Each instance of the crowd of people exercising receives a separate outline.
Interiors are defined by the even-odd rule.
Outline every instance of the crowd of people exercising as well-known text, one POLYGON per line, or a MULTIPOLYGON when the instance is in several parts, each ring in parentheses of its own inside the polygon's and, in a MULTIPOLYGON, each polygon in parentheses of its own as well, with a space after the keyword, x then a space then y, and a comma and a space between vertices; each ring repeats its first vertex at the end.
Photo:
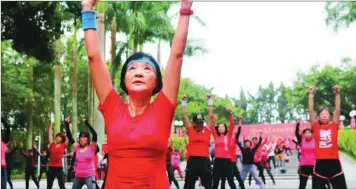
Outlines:
MULTIPOLYGON (((99 49, 100 45, 96 24, 95 0, 82 0, 82 24, 90 74, 100 103, 99 108, 105 120, 105 130, 107 134, 107 166, 104 182, 101 188, 110 189, 145 188, 155 189, 160 188, 169 189, 172 182, 179 188, 179 184, 174 176, 174 170, 178 171, 183 179, 180 168, 180 153, 169 144, 171 132, 171 126, 177 105, 180 80, 184 52, 187 40, 190 16, 194 14, 191 0, 182 0, 178 24, 171 45, 171 49, 164 77, 156 60, 149 54, 142 52, 133 53, 123 64, 120 79, 120 87, 127 96, 127 101, 120 96, 113 86, 109 72, 99 49)), ((271 170, 270 161, 277 160, 277 165, 283 170, 284 164, 284 154, 291 154, 290 147, 287 143, 283 146, 268 143, 275 139, 268 138, 262 133, 258 136, 244 136, 241 143, 242 116, 238 118, 238 123, 235 127, 232 111, 227 108, 228 124, 219 121, 213 111, 213 98, 208 94, 207 103, 208 112, 206 124, 203 114, 195 113, 191 121, 187 113, 187 96, 181 100, 182 114, 187 135, 186 153, 187 165, 183 188, 190 189, 195 188, 197 179, 205 189, 218 188, 220 181, 224 189, 226 179, 231 189, 245 188, 244 182, 249 174, 260 188, 265 188, 266 181, 264 174, 264 169, 275 183, 271 170), (213 150, 209 149, 211 135, 214 139, 213 150), (236 163, 238 158, 242 165, 240 171, 236 163), (212 162, 210 156, 214 150, 214 157, 212 162), (235 185, 234 178, 237 178, 239 184, 235 185), (240 153, 236 155, 236 147, 240 153)), ((315 87, 311 86, 309 90, 309 105, 310 127, 301 131, 297 123, 295 134, 297 138, 295 142, 299 147, 300 156, 299 171, 300 183, 299 188, 305 188, 308 178, 312 175, 312 189, 323 189, 331 187, 334 189, 346 189, 346 183, 339 157, 338 140, 338 126, 340 122, 340 87, 335 86, 335 105, 332 120, 329 109, 323 108, 314 113, 314 95, 315 87)), ((94 129, 86 122, 89 132, 80 132, 77 142, 71 133, 70 119, 65 119, 65 132, 53 134, 54 122, 50 126, 48 132, 48 151, 40 153, 35 147, 26 151, 21 149, 22 154, 26 158, 25 167, 26 188, 29 188, 29 177, 33 180, 38 188, 42 173, 47 173, 47 189, 51 189, 56 178, 60 189, 65 189, 63 177, 63 156, 70 156, 73 160, 73 189, 78 189, 85 185, 89 189, 100 188, 97 184, 96 161, 96 155, 100 150, 97 144, 97 135, 94 129), (37 154, 41 156, 40 176, 38 180, 35 176, 35 161, 37 154), (72 153, 64 154, 69 144, 73 149, 72 153)), ((1 183, 2 189, 6 189, 8 180, 11 188, 11 159, 12 149, 8 148, 10 133, 9 125, 2 119, 5 130, 2 140, 1 167, 1 183)))

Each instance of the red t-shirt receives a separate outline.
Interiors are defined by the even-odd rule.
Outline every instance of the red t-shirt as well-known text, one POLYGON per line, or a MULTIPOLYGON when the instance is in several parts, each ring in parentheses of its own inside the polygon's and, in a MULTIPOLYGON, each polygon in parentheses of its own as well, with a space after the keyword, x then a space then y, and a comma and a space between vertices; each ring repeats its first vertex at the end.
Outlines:
POLYGON ((66 144, 64 143, 62 143, 57 146, 56 145, 55 143, 51 143, 50 146, 49 150, 50 152, 50 159, 48 165, 50 167, 63 167, 62 160, 66 147, 66 144))
POLYGON ((188 126, 189 145, 189 154, 190 156, 205 157, 209 157, 209 150, 210 134, 211 132, 206 127, 200 132, 196 131, 191 125, 189 128, 188 126))
POLYGON ((322 125, 322 126, 317 122, 314 123, 313 129, 316 145, 316 159, 339 159, 338 137, 338 125, 337 125, 333 122, 327 125, 322 125))
POLYGON ((229 147, 229 149, 231 157, 231 161, 235 163, 237 162, 236 148, 237 144, 236 141, 236 137, 234 136, 232 136, 229 147))
POLYGON ((154 102, 147 106, 143 114, 132 117, 129 112, 128 105, 124 102, 116 91, 112 89, 103 103, 98 106, 103 115, 105 120, 107 135, 108 153, 110 157, 106 182, 106 188, 110 189, 125 188, 170 188, 166 174, 166 154, 168 143, 168 139, 170 135, 172 122, 175 111, 176 105, 170 102, 163 92, 160 92, 154 102))

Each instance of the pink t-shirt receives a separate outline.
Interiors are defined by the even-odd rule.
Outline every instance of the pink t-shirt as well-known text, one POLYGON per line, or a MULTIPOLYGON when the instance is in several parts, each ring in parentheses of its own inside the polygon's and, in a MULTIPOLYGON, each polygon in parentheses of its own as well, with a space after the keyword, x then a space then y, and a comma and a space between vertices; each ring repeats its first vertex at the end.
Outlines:
POLYGON ((313 137, 308 141, 303 137, 302 136, 302 140, 300 144, 301 153, 300 162, 300 166, 307 165, 314 165, 316 160, 315 151, 315 138, 313 137))
POLYGON ((6 158, 7 144, 2 141, 1 144, 1 165, 2 167, 6 167, 6 158))
MULTIPOLYGON (((254 160, 255 163, 261 162, 262 158, 262 154, 263 155, 261 151, 261 149, 267 142, 267 138, 264 139, 266 140, 264 140, 256 151, 255 153, 254 160)), ((252 145, 252 149, 253 147, 255 145, 252 145)))
POLYGON ((172 103, 162 91, 158 94, 153 103, 149 104, 144 111, 143 114, 132 117, 129 112, 128 104, 124 102, 116 91, 113 88, 104 101, 100 104, 99 108, 104 116, 106 126, 108 151, 110 158, 108 167, 109 167, 106 179, 106 188, 158 188, 162 189, 166 188, 170 188, 166 171, 166 155, 168 142, 171 132, 171 127, 176 107, 176 103, 172 103))
POLYGON ((215 158, 224 158, 231 159, 230 143, 231 143, 232 134, 234 127, 234 123, 233 116, 231 115, 229 115, 229 119, 230 125, 228 129, 228 131, 226 135, 218 135, 218 134, 215 129, 215 128, 212 129, 215 140, 215 158))
POLYGON ((171 160, 172 166, 180 166, 181 154, 180 152, 172 152, 172 156, 171 160))
POLYGON ((75 176, 80 178, 84 178, 88 177, 93 176, 95 175, 94 160, 96 150, 96 146, 94 145, 89 145, 86 150, 87 151, 82 152, 81 153, 79 144, 76 144, 75 147, 76 156, 75 163, 74 168, 75 166, 75 176))

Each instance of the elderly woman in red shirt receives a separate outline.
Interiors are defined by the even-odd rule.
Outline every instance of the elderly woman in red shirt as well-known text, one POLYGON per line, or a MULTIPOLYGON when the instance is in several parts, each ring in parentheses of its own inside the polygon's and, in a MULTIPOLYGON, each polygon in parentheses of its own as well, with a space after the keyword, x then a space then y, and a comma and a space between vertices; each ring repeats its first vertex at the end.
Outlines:
POLYGON ((313 185, 313 189, 324 189, 326 184, 327 186, 330 181, 332 188, 343 189, 347 189, 346 181, 340 161, 338 143, 338 132, 340 121, 341 106, 340 87, 336 85, 334 86, 335 102, 334 112, 332 122, 329 109, 325 108, 321 108, 317 114, 314 110, 314 98, 315 86, 311 86, 309 89, 309 99, 308 104, 310 120, 315 139, 316 149, 315 154, 316 158, 316 162, 314 168, 313 185))
POLYGON ((107 189, 130 188, 170 188, 166 172, 166 154, 171 128, 172 121, 176 107, 184 51, 186 44, 190 15, 194 13, 191 9, 192 1, 188 0, 183 0, 181 4, 180 15, 178 25, 174 36, 169 59, 167 64, 163 83, 159 65, 151 55, 141 52, 134 53, 125 62, 122 68, 121 75, 120 87, 128 96, 128 103, 126 103, 114 89, 109 72, 101 55, 98 34, 96 30, 96 14, 94 10, 95 0, 82 0, 82 19, 85 44, 89 62, 90 73, 100 104, 99 108, 103 115, 105 120, 109 158, 109 167, 105 186, 107 189), (157 94, 154 101, 150 104, 152 96, 157 94))

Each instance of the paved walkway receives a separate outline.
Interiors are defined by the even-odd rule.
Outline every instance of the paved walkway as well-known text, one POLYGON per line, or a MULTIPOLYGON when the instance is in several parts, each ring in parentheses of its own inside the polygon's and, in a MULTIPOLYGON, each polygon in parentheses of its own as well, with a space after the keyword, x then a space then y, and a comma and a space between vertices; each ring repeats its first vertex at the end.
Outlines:
MULTIPOLYGON (((290 163, 287 164, 287 174, 282 174, 278 171, 275 170, 273 173, 276 179, 276 185, 274 186, 271 181, 267 174, 266 175, 267 188, 282 189, 290 189, 294 188, 294 189, 298 188, 299 182, 297 171, 297 163, 294 156, 290 163)), ((348 189, 356 189, 356 162, 354 162, 344 154, 341 154, 341 161, 343 165, 346 178, 348 187, 348 189)), ((13 180, 14 189, 25 189, 25 180, 13 180)), ((253 180, 251 186, 248 186, 248 182, 245 181, 246 188, 253 189, 258 188, 253 180)), ((179 182, 180 187, 182 188, 185 182, 181 180, 176 171, 176 177, 179 182)), ((44 179, 40 184, 40 188, 46 188, 46 182, 44 179)), ((181 163, 182 171, 184 171, 186 165, 185 161, 181 163)), ((30 189, 35 188, 34 182, 30 181, 30 189)), ((72 187, 72 183, 66 183, 66 188, 69 189, 72 187)), ((54 189, 59 188, 56 180, 53 186, 54 189)), ((311 180, 309 180, 307 188, 310 189, 311 187, 311 180)), ((196 189, 204 188, 199 186, 197 181, 196 189)), ((228 183, 226 183, 226 189, 230 188, 229 187, 228 183)), ((176 188, 173 184, 171 188, 176 188)), ((235 179, 235 183, 238 184, 236 180, 235 179)))

